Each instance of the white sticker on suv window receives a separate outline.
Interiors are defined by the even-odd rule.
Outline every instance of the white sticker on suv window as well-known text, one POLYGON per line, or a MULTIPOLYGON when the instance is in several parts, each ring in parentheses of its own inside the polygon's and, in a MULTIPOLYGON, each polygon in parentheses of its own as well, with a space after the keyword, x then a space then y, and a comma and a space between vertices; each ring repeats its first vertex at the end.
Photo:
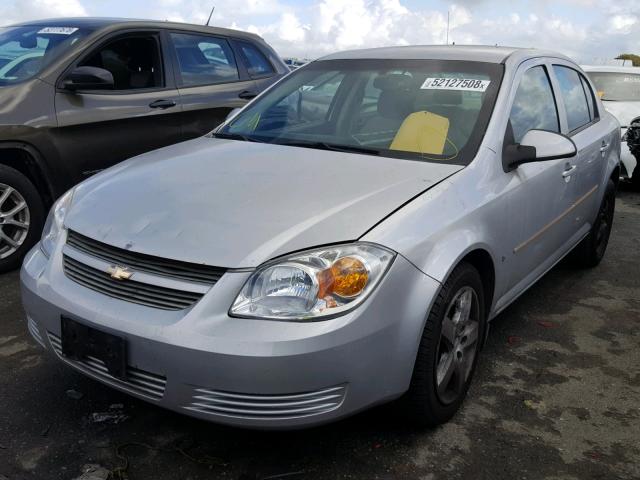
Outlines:
POLYGON ((50 34, 71 35, 79 29, 75 27, 44 27, 36 33, 41 34, 50 34))
POLYGON ((466 91, 485 92, 491 82, 490 80, 467 79, 459 78, 427 78, 420 88, 422 89, 435 90, 455 90, 466 91))

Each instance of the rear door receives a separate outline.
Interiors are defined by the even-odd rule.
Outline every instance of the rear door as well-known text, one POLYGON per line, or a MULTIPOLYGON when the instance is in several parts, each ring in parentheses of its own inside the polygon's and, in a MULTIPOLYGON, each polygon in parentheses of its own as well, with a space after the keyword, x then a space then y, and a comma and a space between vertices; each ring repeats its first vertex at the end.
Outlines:
MULTIPOLYGON (((513 187, 508 195, 508 211, 504 221, 509 223, 510 240, 513 245, 513 257, 511 267, 511 286, 528 285, 551 266, 571 237, 575 228, 570 213, 577 194, 574 158, 527 163, 506 174, 513 187)), ((530 129, 541 129, 560 133, 565 126, 557 102, 550 74, 550 67, 543 58, 526 62, 520 67, 515 80, 515 90, 504 145, 518 144, 530 129)))
POLYGON ((585 77, 571 64, 563 62, 558 62, 553 65, 554 75, 566 119, 566 125, 563 132, 572 138, 576 145, 579 154, 575 160, 577 197, 572 214, 576 230, 580 230, 586 234, 597 210, 597 203, 599 196, 596 191, 601 183, 603 171, 606 166, 606 159, 612 140, 604 122, 600 122, 593 90, 585 77))
POLYGON ((256 94, 264 90, 278 79, 277 70, 269 58, 268 52, 264 51, 258 44, 245 40, 239 40, 232 40, 235 50, 243 63, 250 78, 254 81, 256 88, 256 94))
POLYGON ((247 101, 255 96, 257 91, 255 82, 251 79, 228 39, 222 36, 182 31, 171 31, 168 35, 171 45, 171 53, 175 67, 176 79, 181 97, 182 107, 183 138, 188 139, 206 134, 223 122, 231 110, 245 105, 247 101))
POLYGON ((58 128, 52 129, 52 138, 62 158, 79 165, 76 181, 135 155, 181 141, 180 96, 175 84, 170 62, 165 62, 166 56, 159 31, 128 31, 114 34, 99 42, 70 66, 60 77, 55 97, 55 104, 58 128), (83 65, 104 68, 112 73, 115 83, 113 90, 78 91, 72 92, 59 88, 65 75, 77 66, 83 65))

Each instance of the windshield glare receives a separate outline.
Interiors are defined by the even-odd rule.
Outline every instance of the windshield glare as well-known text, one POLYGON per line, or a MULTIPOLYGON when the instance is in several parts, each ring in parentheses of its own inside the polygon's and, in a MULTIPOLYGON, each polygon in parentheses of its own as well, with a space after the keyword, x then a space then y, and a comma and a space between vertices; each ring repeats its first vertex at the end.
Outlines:
POLYGON ((595 85, 601 99, 605 101, 640 101, 640 74, 630 73, 598 72, 587 73, 595 85))
POLYGON ((0 86, 21 82, 35 76, 56 57, 71 45, 89 33, 87 29, 57 25, 46 25, 0 28, 0 86))
POLYGON ((475 62, 428 60, 327 60, 314 62, 291 74, 219 130, 219 135, 247 140, 367 153, 392 157, 465 164, 471 161, 481 141, 493 107, 502 75, 502 65, 475 62))

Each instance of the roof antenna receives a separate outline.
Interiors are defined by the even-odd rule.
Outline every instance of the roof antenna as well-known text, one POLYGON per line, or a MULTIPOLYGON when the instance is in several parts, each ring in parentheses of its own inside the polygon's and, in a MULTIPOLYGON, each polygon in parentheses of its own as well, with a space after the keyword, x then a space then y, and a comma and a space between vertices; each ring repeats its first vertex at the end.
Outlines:
POLYGON ((446 45, 450 44, 449 43, 449 37, 450 19, 450 12, 448 9, 447 14, 447 21, 446 40, 446 45))
POLYGON ((215 9, 215 5, 211 8, 210 14, 205 25, 205 26, 209 26, 210 21, 212 17, 213 13, 215 9))

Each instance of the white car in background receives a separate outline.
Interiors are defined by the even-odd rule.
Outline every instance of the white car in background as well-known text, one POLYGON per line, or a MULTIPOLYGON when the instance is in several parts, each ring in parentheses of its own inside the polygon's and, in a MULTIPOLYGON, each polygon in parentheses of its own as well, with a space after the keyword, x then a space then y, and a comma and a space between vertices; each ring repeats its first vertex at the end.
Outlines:
POLYGON ((640 67, 592 66, 582 66, 584 70, 593 82, 605 108, 617 118, 620 123, 623 137, 621 160, 622 166, 621 175, 632 180, 634 184, 640 186, 640 168, 636 169, 638 161, 630 151, 625 140, 627 129, 633 120, 640 116, 640 67))

